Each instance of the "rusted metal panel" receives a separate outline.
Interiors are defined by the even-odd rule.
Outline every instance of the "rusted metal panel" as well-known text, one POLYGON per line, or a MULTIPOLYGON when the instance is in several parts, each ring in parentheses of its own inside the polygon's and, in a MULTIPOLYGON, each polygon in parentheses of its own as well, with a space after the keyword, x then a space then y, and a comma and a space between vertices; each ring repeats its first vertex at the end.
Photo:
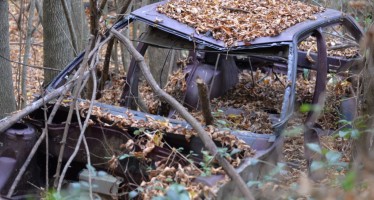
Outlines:
MULTIPOLYGON (((7 192, 17 175, 24 162, 28 156, 35 143, 37 138, 37 134, 35 128, 29 124, 25 124, 17 123, 2 134, 0 134, 0 139, 1 143, 0 150, 0 191, 3 195, 7 192)), ((22 178, 22 183, 18 185, 17 190, 21 192, 26 192, 29 188, 27 181, 31 181, 33 183, 38 184, 39 176, 36 170, 35 163, 35 159, 33 159, 25 174, 22 178)))

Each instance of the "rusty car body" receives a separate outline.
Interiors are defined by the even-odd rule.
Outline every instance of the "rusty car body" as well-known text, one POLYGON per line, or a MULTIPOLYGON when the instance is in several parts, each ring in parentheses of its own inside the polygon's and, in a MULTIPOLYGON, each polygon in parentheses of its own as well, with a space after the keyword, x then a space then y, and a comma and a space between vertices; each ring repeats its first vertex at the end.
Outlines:
MULTIPOLYGON (((263 69, 264 63, 270 63, 267 68, 287 75, 287 83, 284 90, 280 113, 271 113, 272 118, 273 134, 264 134, 256 133, 245 130, 230 130, 230 132, 250 145, 256 152, 254 158, 248 158, 236 169, 245 181, 259 179, 270 167, 262 163, 253 164, 252 159, 266 160, 277 163, 278 152, 282 146, 282 133, 293 113, 295 107, 297 74, 305 68, 316 72, 316 82, 312 104, 317 104, 321 94, 325 92, 327 77, 327 73, 335 73, 349 70, 360 58, 359 56, 351 58, 328 56, 324 33, 324 29, 336 25, 343 26, 355 42, 359 41, 364 33, 352 17, 335 10, 327 9, 323 12, 315 15, 316 20, 308 20, 297 24, 287 29, 275 37, 265 37, 254 39, 249 46, 241 42, 228 48, 222 41, 217 41, 208 35, 196 34, 194 29, 167 17, 157 12, 156 8, 159 3, 146 6, 134 11, 115 24, 112 28, 119 30, 136 21, 141 22, 151 27, 137 39, 139 52, 144 55, 149 46, 171 49, 182 49, 189 50, 193 58, 192 62, 187 65, 186 74, 187 89, 184 95, 184 105, 190 109, 198 108, 198 100, 197 91, 194 80, 200 75, 211 88, 211 98, 222 96, 226 92, 238 82, 237 77, 239 72, 244 69, 250 70, 263 69), (298 44, 309 36, 316 37, 318 53, 309 53, 298 48, 298 44), (248 66, 249 57, 255 65, 248 66), (316 62, 308 61, 307 57, 313 58, 316 62)), ((36 140, 38 133, 44 126, 43 110, 39 109, 30 115, 22 124, 18 124, 1 134, 0 159, 0 190, 3 195, 7 192, 18 171, 36 140)), ((49 137, 49 148, 50 166, 45 166, 45 146, 41 148, 17 189, 14 199, 23 198, 23 194, 30 194, 30 187, 27 181, 43 188, 44 182, 45 170, 50 170, 50 175, 54 175, 53 166, 59 153, 61 137, 64 129, 68 108, 60 108, 53 123, 48 127, 49 137)), ((191 129, 188 123, 182 120, 173 119, 173 110, 157 115, 146 113, 139 110, 134 100, 139 97, 139 83, 140 71, 134 59, 128 69, 125 83, 120 101, 121 107, 98 103, 94 104, 104 112, 127 117, 130 112, 135 120, 147 121, 149 116, 156 120, 167 121, 174 126, 180 126, 191 129)), ((118 128, 95 125, 89 127, 85 133, 90 149, 93 167, 106 171, 108 162, 115 149, 132 137, 136 128, 129 127, 127 132, 118 128)), ((144 172, 135 159, 126 159, 127 173, 123 169, 125 162, 119 164, 113 173, 123 178, 110 182, 103 179, 104 184, 117 184, 117 180, 121 180, 121 186, 131 181, 126 174, 132 174, 133 181, 139 183, 144 172)), ((200 141, 192 139, 189 143, 183 136, 171 133, 167 133, 164 139, 174 147, 183 147, 186 152, 192 150, 201 151, 202 145, 200 141)), ((81 64, 84 54, 82 53, 63 70, 46 88, 46 92, 52 91, 67 81, 67 77, 81 64)), ((85 168, 87 154, 82 146, 66 178, 70 180, 79 180, 79 172, 85 168)), ((69 132, 68 145, 64 155, 64 162, 69 158, 80 132, 76 117, 74 115, 69 132)), ((304 123, 308 126, 305 135, 305 142, 319 142, 312 110, 304 123)), ((229 182, 220 187, 216 194, 219 199, 226 199, 240 193, 233 183, 229 182)), ((221 179, 219 175, 210 177, 200 177, 196 180, 208 185, 213 184, 221 179)), ((155 158, 169 155, 171 150, 166 148, 160 148, 151 155, 155 158)), ((101 194, 123 198, 120 192, 108 189, 106 194, 103 190, 101 194)), ((344 106, 345 112, 349 113, 353 106, 344 106)))

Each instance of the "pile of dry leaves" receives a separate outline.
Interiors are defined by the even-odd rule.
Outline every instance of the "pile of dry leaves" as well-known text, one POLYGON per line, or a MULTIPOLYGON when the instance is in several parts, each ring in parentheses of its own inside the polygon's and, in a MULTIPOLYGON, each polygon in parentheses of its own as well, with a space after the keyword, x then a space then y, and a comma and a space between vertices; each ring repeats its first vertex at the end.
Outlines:
MULTIPOLYGON (((155 196, 159 195, 163 195, 165 191, 159 188, 168 188, 172 183, 176 182, 184 185, 192 197, 204 196, 207 197, 213 195, 212 188, 207 187, 200 183, 192 181, 197 177, 206 174, 219 174, 224 175, 225 173, 212 157, 204 164, 194 162, 188 155, 183 154, 176 149, 170 146, 164 138, 164 133, 170 133, 184 135, 189 143, 191 136, 196 136, 196 132, 192 129, 188 129, 179 125, 177 126, 171 124, 167 121, 156 120, 149 116, 144 120, 136 120, 131 112, 126 112, 127 116, 114 115, 110 113, 102 111, 100 107, 94 106, 92 113, 95 119, 90 121, 91 125, 97 123, 104 126, 114 126, 122 129, 127 132, 131 128, 138 128, 137 132, 126 144, 120 145, 129 150, 126 152, 129 156, 137 158, 144 164, 148 166, 154 166, 147 172, 147 176, 140 185, 144 190, 142 199, 150 199, 155 196), (167 148, 172 153, 166 158, 155 162, 149 155, 161 148, 167 148)), ((227 151, 233 154, 225 156, 233 166, 238 167, 244 158, 252 157, 256 153, 250 146, 227 131, 223 131, 211 126, 204 128, 214 141, 219 142, 227 151)), ((80 103, 81 111, 81 116, 85 116, 90 103, 86 101, 80 103)), ((119 163, 119 157, 113 156, 108 164, 119 163)), ((214 186, 218 188, 221 184, 225 183, 229 180, 227 177, 214 186)))
POLYGON ((157 11, 166 15, 180 22, 195 28, 196 32, 205 34, 212 35, 215 39, 224 41, 227 46, 235 45, 236 42, 242 41, 249 45, 252 40, 259 37, 271 36, 275 36, 279 34, 284 30, 298 23, 308 19, 315 19, 313 14, 324 11, 323 8, 305 4, 299 1, 287 0, 269 0, 263 1, 249 0, 245 1, 231 0, 210 0, 206 1, 196 0, 171 0, 166 3, 158 7, 157 11))

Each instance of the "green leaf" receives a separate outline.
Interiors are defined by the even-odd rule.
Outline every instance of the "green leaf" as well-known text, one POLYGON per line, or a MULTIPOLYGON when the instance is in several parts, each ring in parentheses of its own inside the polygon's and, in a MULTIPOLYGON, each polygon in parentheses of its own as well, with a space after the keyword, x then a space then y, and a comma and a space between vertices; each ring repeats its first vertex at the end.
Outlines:
POLYGON ((142 133, 138 130, 135 130, 133 133, 135 136, 140 135, 142 133))
POLYGON ((351 136, 353 139, 358 139, 360 135, 360 132, 356 129, 352 129, 351 136))
POLYGON ((124 154, 122 155, 117 159, 122 160, 133 156, 128 154, 124 154))
POLYGON ((311 71, 307 69, 303 69, 303 77, 304 79, 308 79, 308 77, 310 72, 311 71))
POLYGON ((305 145, 311 150, 320 154, 322 154, 322 150, 320 146, 318 144, 314 143, 309 143, 305 145))
POLYGON ((349 131, 342 130, 338 132, 339 137, 344 138, 350 137, 349 136, 349 131))
POLYGON ((61 197, 60 193, 56 192, 52 194, 53 199, 60 200, 58 199, 62 199, 62 195, 61 197))
POLYGON ((319 161, 313 161, 310 167, 311 171, 315 171, 323 168, 324 166, 325 168, 325 164, 323 162, 319 161))
POLYGON ((351 125, 352 123, 353 122, 343 119, 339 120, 338 123, 340 123, 344 125, 351 125))
POLYGON ((167 191, 166 196, 167 194, 168 199, 173 200, 189 200, 189 194, 185 188, 184 186, 177 184, 172 184, 167 191))
POLYGON ((342 188, 346 191, 350 191, 354 189, 356 180, 356 173, 352 171, 348 173, 342 182, 341 187, 342 185, 342 188))
POLYGON ((223 157, 228 157, 231 155, 227 153, 228 149, 229 148, 218 148, 218 153, 223 157))
POLYGON ((342 156, 341 153, 334 151, 330 151, 328 152, 327 152, 325 156, 329 164, 331 164, 329 163, 333 164, 337 162, 339 162, 339 161, 342 156))
POLYGON ((132 199, 138 196, 139 193, 137 191, 133 190, 134 191, 129 192, 129 199, 132 199))
POLYGON ((237 154, 241 152, 242 152, 242 150, 237 148, 235 148, 230 152, 230 156, 237 154))
POLYGON ((300 107, 300 112, 305 113, 311 111, 313 106, 310 104, 302 104, 300 107))

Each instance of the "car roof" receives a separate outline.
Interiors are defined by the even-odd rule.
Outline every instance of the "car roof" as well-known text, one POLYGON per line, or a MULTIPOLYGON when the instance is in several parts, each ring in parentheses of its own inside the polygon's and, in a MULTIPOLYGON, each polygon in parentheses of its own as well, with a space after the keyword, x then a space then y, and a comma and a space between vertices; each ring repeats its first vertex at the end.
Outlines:
POLYGON ((157 2, 143 7, 132 12, 129 16, 137 20, 142 21, 151 26, 180 37, 217 50, 223 51, 243 49, 249 49, 257 47, 276 43, 289 42, 293 41, 294 37, 316 28, 329 24, 338 22, 341 19, 346 18, 345 14, 339 11, 331 9, 325 9, 325 11, 314 15, 317 19, 313 20, 307 20, 297 24, 281 32, 278 36, 270 37, 261 37, 251 41, 251 45, 245 45, 244 42, 238 42, 235 46, 227 47, 223 41, 214 39, 213 37, 202 34, 197 34, 194 28, 179 22, 165 15, 156 11, 158 5, 166 3, 167 1, 157 2))

